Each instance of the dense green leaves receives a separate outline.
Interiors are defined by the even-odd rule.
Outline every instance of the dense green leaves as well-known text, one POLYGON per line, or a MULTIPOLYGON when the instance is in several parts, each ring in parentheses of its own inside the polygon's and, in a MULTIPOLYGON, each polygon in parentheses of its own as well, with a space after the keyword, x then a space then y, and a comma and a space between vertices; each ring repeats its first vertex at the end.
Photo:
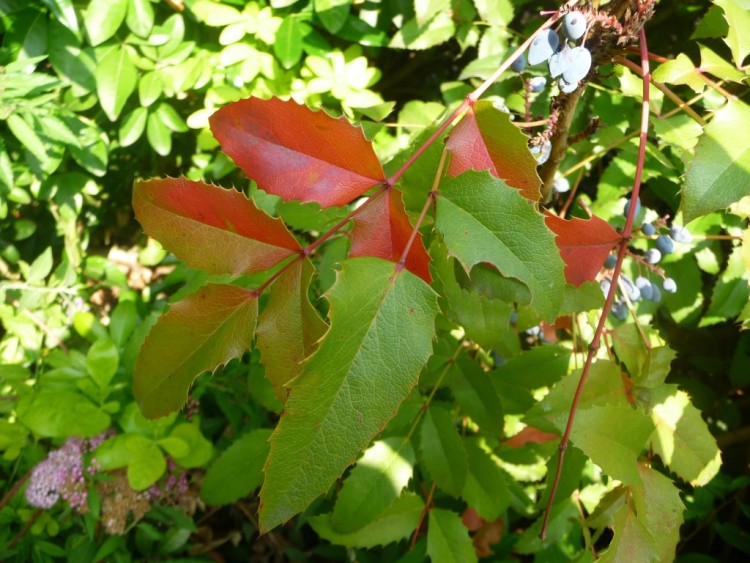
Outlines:
POLYGON ((126 47, 117 44, 100 47, 97 51, 97 64, 94 73, 98 97, 103 110, 111 121, 115 121, 122 111, 128 99, 135 89, 137 77, 137 70, 126 47))
POLYGON ((359 258, 344 262, 336 284, 327 295, 331 308, 331 326, 314 354, 306 363, 302 372, 290 385, 291 392, 282 418, 271 439, 271 451, 266 469, 266 477, 261 493, 261 525, 264 530, 271 529, 305 508, 314 498, 323 493, 354 459, 356 455, 384 425, 415 384, 419 372, 431 353, 437 307, 435 296, 424 282, 407 271, 397 272, 392 263, 372 258, 359 258), (355 420, 357 424, 341 427, 340 420, 355 420), (379 366, 377 370, 369 369, 373 362, 379 366))
POLYGON ((427 552, 432 562, 437 563, 469 563, 477 560, 472 543, 468 535, 468 531, 457 514, 451 511, 440 509, 432 509, 429 514, 429 520, 427 552))
POLYGON ((467 270, 479 263, 490 263, 504 276, 516 279, 526 285, 531 293, 531 307, 545 319, 554 319, 562 303, 564 280, 563 273, 564 267, 554 242, 554 236, 545 225, 543 219, 518 192, 487 173, 469 172, 455 178, 443 181, 437 202, 437 228, 441 233, 449 250, 467 270))
POLYGON ((420 435, 420 452, 422 462, 427 469, 430 475, 440 488, 455 496, 459 496, 466 482, 468 467, 466 452, 452 416, 447 410, 437 407, 432 407, 426 412, 422 423, 420 435))
POLYGON ((169 311, 161 317, 151 330, 140 352, 134 375, 134 393, 143 413, 152 418, 162 416, 178 409, 185 403, 190 385, 199 374, 205 371, 212 371, 241 355, 249 346, 254 333, 257 316, 257 299, 253 292, 234 286, 215 284, 208 284, 192 295, 172 305, 169 311))

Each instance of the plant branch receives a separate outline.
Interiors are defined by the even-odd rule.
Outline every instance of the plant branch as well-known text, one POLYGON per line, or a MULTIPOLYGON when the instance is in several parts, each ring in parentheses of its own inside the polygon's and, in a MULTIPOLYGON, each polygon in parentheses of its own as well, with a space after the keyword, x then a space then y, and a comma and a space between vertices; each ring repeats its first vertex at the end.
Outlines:
POLYGON ((618 288, 618 282, 629 241, 631 237, 644 166, 648 130, 650 98, 649 93, 650 74, 648 58, 648 51, 645 32, 642 27, 639 31, 639 37, 643 83, 643 97, 639 138, 639 146, 637 164, 628 214, 618 249, 616 264, 612 276, 610 288, 606 298, 604 306, 592 340, 589 346, 587 356, 571 406, 567 422, 558 450, 558 462, 549 497, 545 510, 540 537, 545 540, 552 508, 562 473, 564 458, 581 396, 596 354, 599 348, 608 315, 618 288))

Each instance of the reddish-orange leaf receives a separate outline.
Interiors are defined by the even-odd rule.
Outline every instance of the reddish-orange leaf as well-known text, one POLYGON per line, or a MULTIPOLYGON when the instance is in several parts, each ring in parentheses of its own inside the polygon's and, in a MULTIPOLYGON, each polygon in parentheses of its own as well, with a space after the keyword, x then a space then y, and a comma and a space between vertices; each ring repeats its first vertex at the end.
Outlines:
POLYGON ((317 342, 324 333, 327 327, 308 300, 307 291, 314 269, 308 258, 294 263, 271 287, 269 301, 259 316, 256 333, 257 345, 261 352, 261 359, 265 369, 266 375, 271 382, 276 396, 283 402, 287 401, 285 385, 302 371, 302 362, 314 349, 317 342))
MULTIPOLYGON (((401 193, 395 189, 391 189, 370 204, 356 216, 351 238, 352 243, 350 257, 371 256, 398 262, 414 229, 405 211, 401 193)), ((421 236, 418 232, 416 238, 407 256, 405 265, 407 269, 430 284, 431 280, 429 269, 429 258, 422 241, 421 236)))
POLYGON ((587 281, 593 281, 600 270, 608 254, 622 239, 621 235, 605 221, 597 216, 593 216, 587 220, 576 218, 567 220, 548 214, 544 218, 548 227, 557 235, 556 242, 565 263, 565 276, 568 283, 578 286, 587 281))
POLYGON ((529 151, 527 144, 528 139, 510 120, 508 114, 496 109, 490 101, 479 101, 472 106, 450 133, 446 146, 452 155, 447 173, 454 177, 469 170, 489 170, 492 175, 505 181, 507 185, 516 188, 529 200, 538 201, 541 196, 540 191, 541 181, 536 170, 538 164, 529 151))
POLYGON ((517 434, 504 441, 503 444, 510 447, 520 447, 528 443, 543 443, 560 438, 557 434, 549 433, 530 426, 527 426, 517 434))
POLYGON ((210 119, 211 130, 225 152, 264 190, 288 200, 314 201, 325 207, 346 204, 384 180, 383 170, 370 142, 365 137, 361 128, 352 126, 345 118, 336 119, 321 111, 315 111, 291 101, 250 98, 232 103, 215 112, 210 119))
POLYGON ((136 181, 134 185, 133 202, 136 217, 148 234, 192 267, 204 270, 211 274, 231 274, 236 276, 266 270, 302 249, 299 244, 280 220, 270 217, 240 192, 181 178, 177 179, 154 179, 146 181, 136 181))

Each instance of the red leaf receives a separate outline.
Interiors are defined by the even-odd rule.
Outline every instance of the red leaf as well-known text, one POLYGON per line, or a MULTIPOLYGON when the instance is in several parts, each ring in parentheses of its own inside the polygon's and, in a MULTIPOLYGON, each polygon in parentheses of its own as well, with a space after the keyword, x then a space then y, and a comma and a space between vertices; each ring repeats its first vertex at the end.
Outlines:
POLYGON ((529 200, 538 201, 541 197, 540 189, 541 181, 536 171, 537 163, 528 148, 526 136, 509 120, 509 115, 493 107, 490 101, 481 101, 474 104, 450 133, 446 146, 451 155, 448 173, 453 177, 469 170, 489 170, 492 175, 505 181, 507 185, 516 188, 529 200))
MULTIPOLYGON (((350 257, 369 256, 377 257, 396 262, 400 260, 413 228, 404 209, 401 193, 397 190, 392 188, 369 205, 355 217, 355 224, 350 236, 352 243, 350 257)), ((406 268, 429 284, 431 280, 429 269, 429 258, 422 241, 421 235, 417 232, 417 236, 406 258, 406 268)))
POLYGON ((301 250, 299 244, 279 219, 272 218, 256 207, 254 203, 239 192, 181 178, 177 179, 154 179, 146 181, 136 181, 134 185, 133 204, 136 216, 146 232, 190 266, 204 270, 211 274, 231 274, 235 276, 266 270, 301 250))
POLYGON ((597 216, 593 216, 587 220, 576 218, 565 220, 555 216, 546 214, 545 221, 550 230, 557 234, 556 243, 561 252, 561 256, 566 265, 565 276, 568 283, 578 286, 587 281, 593 281, 600 270, 608 254, 622 239, 621 235, 605 221, 597 216))
POLYGON ((527 426, 518 433, 503 442, 504 445, 515 448, 520 447, 528 443, 545 443, 549 441, 559 439, 559 435, 546 432, 530 426, 527 426))
POLYGON ((365 137, 361 128, 352 126, 344 118, 336 119, 321 111, 313 111, 292 101, 283 101, 278 99, 264 100, 252 98, 232 103, 218 110, 210 118, 211 130, 225 152, 264 190, 288 200, 314 201, 325 207, 346 204, 385 180, 382 167, 370 143, 365 137))
POLYGON ((271 382, 276 396, 283 402, 287 401, 285 385, 302 371, 302 362, 313 350, 327 327, 308 300, 307 291, 314 268, 308 258, 294 264, 271 286, 269 302, 260 314, 256 331, 257 343, 266 375, 271 382))
POLYGON ((134 371, 134 394, 143 414, 150 418, 161 417, 182 407, 186 401, 189 388, 195 378, 206 370, 212 372, 232 359, 240 356, 250 347, 256 324, 258 303, 255 294, 249 290, 234 286, 219 284, 207 284, 195 293, 171 305, 169 310, 159 318, 150 331, 141 349, 134 371))

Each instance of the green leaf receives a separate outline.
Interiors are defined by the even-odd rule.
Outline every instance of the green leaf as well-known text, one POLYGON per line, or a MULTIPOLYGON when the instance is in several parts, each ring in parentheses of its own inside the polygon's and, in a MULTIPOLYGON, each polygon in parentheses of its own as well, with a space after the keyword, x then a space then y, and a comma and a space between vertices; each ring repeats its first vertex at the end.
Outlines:
POLYGON ((432 563, 469 563, 477 561, 475 550, 467 529, 464 525, 459 515, 451 511, 440 509, 432 509, 429 513, 429 526, 427 536, 427 552, 432 563))
POLYGON ((171 131, 163 122, 157 113, 150 113, 147 119, 146 132, 149 143, 156 152, 162 156, 166 156, 170 154, 172 146, 171 131))
POLYGON ((94 73, 97 67, 97 63, 92 56, 92 49, 81 49, 81 43, 74 33, 56 21, 51 21, 49 27, 49 42, 48 49, 50 62, 57 73, 71 81, 75 86, 73 90, 77 95, 95 90, 96 84, 94 73))
POLYGON ((77 35, 79 34, 79 26, 77 16, 73 5, 72 0, 43 0, 44 4, 49 7, 57 19, 67 27, 72 32, 77 35))
POLYGON ((119 363, 119 355, 115 343, 109 339, 99 339, 92 345, 87 354, 86 359, 86 368, 89 375, 101 388, 105 388, 110 382, 116 373, 119 363))
POLYGON ((630 485, 640 485, 641 481, 637 466, 637 460, 654 428, 652 420, 629 406, 621 405, 604 405, 578 409, 571 435, 572 443, 581 450, 608 475, 630 485))
POLYGON ((420 27, 415 17, 409 20, 396 32, 392 39, 389 46, 393 48, 401 48, 417 50, 428 49, 445 42, 452 38, 455 34, 456 28, 449 10, 439 14, 428 22, 426 26, 420 27))
POLYGON ((147 109, 143 107, 139 107, 134 110, 124 117, 119 129, 119 142, 122 147, 126 147, 132 145, 141 137, 146 126, 148 115, 147 109))
POLYGON ((685 507, 680 497, 680 492, 672 480, 646 465, 638 464, 643 487, 633 487, 633 499, 638 519, 643 522, 653 538, 653 543, 658 553, 657 561, 673 561, 675 557, 675 550, 680 538, 680 528, 683 522, 683 514, 685 507))
POLYGON ((346 479, 339 493, 330 521, 333 528, 337 533, 350 534, 362 528, 372 521, 398 498, 412 476, 415 459, 414 452, 408 438, 400 437, 391 437, 374 442, 357 462, 354 468, 346 479))
POLYGON ((695 155, 686 172, 686 178, 682 193, 681 207, 685 223, 710 212, 724 208, 750 194, 750 139, 744 132, 750 129, 750 106, 735 99, 717 111, 713 119, 706 128, 695 150, 695 155))
POLYGON ((188 132, 188 127, 185 122, 172 105, 162 101, 156 108, 156 113, 163 124, 170 130, 174 132, 188 132))
POLYGON ((165 438, 159 439, 157 443, 167 454, 173 457, 184 456, 189 453, 189 447, 188 443, 178 438, 169 436, 165 438))
POLYGON ((163 81, 161 71, 152 71, 144 74, 140 79, 138 85, 138 92, 141 106, 148 107, 161 97, 163 90, 163 81))
POLYGON ((656 82, 680 85, 686 85, 696 92, 701 92, 705 87, 705 83, 695 71, 695 67, 688 56, 680 52, 677 57, 662 64, 654 71, 653 78, 656 82))
POLYGON ((618 563, 647 562, 657 563, 664 560, 658 558, 659 553, 655 544, 652 534, 646 526, 646 522, 625 502, 614 515, 614 537, 607 550, 603 552, 598 560, 601 563, 618 563))
POLYGON ((717 474, 721 465, 721 454, 699 411, 692 404, 688 395, 678 389, 676 385, 663 385, 653 391, 650 401, 651 405, 651 417, 656 427, 650 440, 654 451, 671 470, 683 479, 695 486, 705 485, 717 474))
POLYGON ((438 311, 435 295, 426 283, 406 270, 397 271, 394 263, 375 258, 357 258, 344 261, 336 283, 327 295, 331 306, 331 326, 313 356, 307 361, 302 372, 290 385, 291 392, 282 417, 271 439, 271 452, 266 468, 266 479, 261 492, 260 527, 266 531, 289 519, 324 492, 389 420, 417 382, 418 375, 432 352, 435 318, 438 311), (352 420, 354 424, 342 426, 343 420, 352 420))
POLYGON ((442 182, 437 200, 437 228, 441 233, 450 252, 460 261, 467 272, 475 265, 483 262, 493 265, 503 276, 518 279, 531 290, 531 308, 546 320, 554 321, 562 303, 564 282, 564 265, 554 241, 554 236, 545 224, 543 218, 519 192, 485 172, 468 172, 442 182))
POLYGON ((120 301, 110 316, 109 332, 112 340, 119 347, 123 347, 135 328, 138 321, 138 316, 135 303, 131 301, 120 301))
POLYGON ((17 403, 16 410, 19 421, 40 437, 59 438, 72 436, 91 437, 105 430, 110 425, 110 417, 83 395, 74 392, 61 390, 35 392, 25 396, 17 403))
POLYGON ((188 445, 188 451, 183 455, 171 454, 178 465, 184 468, 191 468, 203 466, 210 460, 213 454, 213 447, 210 441, 205 438, 196 424, 188 423, 183 423, 176 426, 170 433, 170 437, 179 439, 188 445))
POLYGON ((159 447, 152 439, 139 435, 129 435, 126 442, 126 446, 128 453, 127 477, 130 485, 135 491, 142 491, 154 484, 166 471, 167 463, 159 447))
POLYGON ((492 436, 500 436, 503 432, 504 420, 501 402, 497 392, 488 373, 483 370, 476 361, 471 360, 464 356, 460 356, 457 362, 458 370, 449 381, 449 386, 460 407, 479 427, 486 434, 492 436))
POLYGON ((254 293, 240 287, 218 284, 207 284, 197 292, 171 306, 169 311, 160 317, 150 331, 140 351, 134 374, 134 394, 143 413, 150 418, 162 416, 179 409, 186 401, 189 388, 194 379, 204 371, 213 371, 234 358, 241 356, 249 346, 254 333, 257 314, 257 300, 254 293))
POLYGON ((750 17, 749 6, 746 0, 713 0, 714 3, 723 9, 729 28, 728 34, 725 41, 732 51, 733 58, 736 66, 742 66, 745 59, 750 51, 750 17))
POLYGON ((299 62, 303 51, 302 47, 305 31, 309 29, 308 25, 292 14, 284 18, 276 33, 276 39, 273 46, 274 53, 284 68, 289 69, 299 62))
POLYGON ((331 514, 325 514, 308 518, 308 522, 319 536, 334 544, 354 548, 368 549, 380 545, 385 545, 408 538, 416 528, 424 509, 424 503, 419 496, 409 492, 405 492, 373 520, 363 527, 350 534, 343 534, 338 532, 331 526, 331 514))
POLYGON ((128 0, 91 0, 86 10, 84 17, 84 25, 89 38, 89 42, 92 46, 96 46, 106 41, 115 34, 125 19, 128 7, 128 0))
POLYGON ((271 434, 271 429, 257 429, 243 435, 234 442, 211 464, 206 472, 200 492, 201 496, 205 502, 211 505, 222 505, 232 503, 247 495, 260 486, 263 480, 262 470, 270 448, 268 441, 271 434))
POLYGON ((242 21, 243 16, 237 9, 231 6, 218 2, 206 0, 201 0, 193 4, 191 8, 196 18, 209 26, 216 27, 224 27, 230 24, 242 21))
POLYGON ((462 439, 458 433, 451 413, 444 409, 433 406, 426 412, 422 422, 420 438, 420 458, 430 475, 440 488, 454 496, 459 496, 465 485, 468 471, 468 462, 462 439))
POLYGON ((36 283, 43 282, 49 275, 52 270, 54 262, 53 263, 52 247, 47 247, 33 262, 30 266, 25 278, 28 283, 36 283))
POLYGON ((352 0, 314 0, 313 2, 315 13, 322 23, 326 30, 335 35, 344 25, 348 19, 352 0))
POLYGON ((27 150, 41 163, 48 162, 48 157, 44 142, 40 138, 37 133, 32 127, 27 120, 17 113, 12 113, 7 117, 6 122, 9 129, 22 145, 27 150))
POLYGON ((128 0, 128 8, 126 18, 126 23, 128 27, 132 32, 140 37, 148 37, 154 24, 154 11, 152 6, 150 0, 128 0))
POLYGON ((302 371, 304 360, 311 354, 320 338, 325 333, 327 325, 319 316, 307 297, 308 288, 314 271, 312 263, 307 258, 303 261, 298 261, 286 270, 272 286, 268 303, 259 316, 257 333, 257 346, 261 353, 261 359, 266 371, 266 375, 272 384, 276 395, 282 402, 286 401, 286 384, 302 371))
POLYGON ((126 48, 116 45, 102 50, 104 54, 99 60, 94 74, 96 81, 97 92, 101 106, 110 121, 117 120, 127 100, 134 90, 138 76, 136 68, 131 59, 126 48))
POLYGON ((715 76, 724 80, 729 80, 735 82, 742 82, 745 78, 745 74, 736 68, 713 51, 703 45, 700 45, 701 62, 700 69, 703 72, 707 72, 715 76))
POLYGON ((506 483, 506 475, 498 465, 482 448, 478 439, 468 439, 464 441, 468 463, 468 474, 461 496, 484 520, 491 522, 499 518, 502 514, 511 504, 511 494, 506 483))

